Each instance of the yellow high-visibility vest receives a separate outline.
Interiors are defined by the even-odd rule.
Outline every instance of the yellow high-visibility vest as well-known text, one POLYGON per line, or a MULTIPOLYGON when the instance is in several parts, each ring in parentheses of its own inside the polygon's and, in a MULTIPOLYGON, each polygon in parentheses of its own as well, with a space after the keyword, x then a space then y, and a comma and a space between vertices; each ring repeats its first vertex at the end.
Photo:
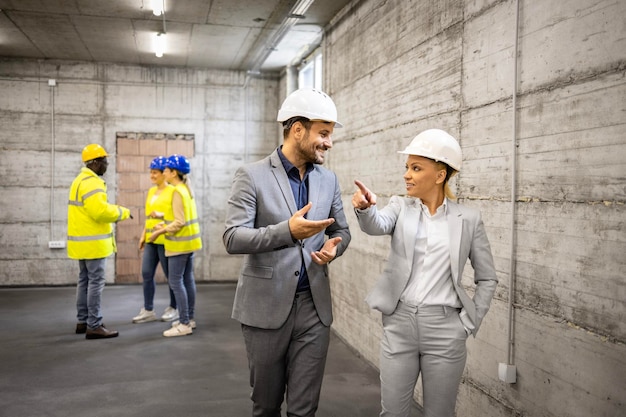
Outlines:
POLYGON ((67 254, 70 259, 97 259, 107 257, 116 251, 111 223, 126 219, 130 216, 130 211, 126 208, 116 205, 107 203, 107 191, 105 181, 88 168, 83 167, 80 173, 74 180, 70 188, 68 206, 68 221, 67 254))
MULTIPOLYGON (((185 184, 177 184, 174 189, 181 195, 183 201, 185 218, 185 224, 176 234, 165 234, 165 248, 166 252, 176 252, 183 253, 195 251, 202 248, 202 243, 199 222, 197 215, 197 209, 195 201, 191 196, 187 187, 185 184)), ((171 210, 164 219, 166 224, 171 223, 174 219, 173 210, 171 210)))
MULTIPOLYGON (((158 187, 154 186, 149 189, 145 205, 145 213, 146 217, 145 224, 145 242, 148 242, 155 225, 162 222, 162 219, 148 217, 151 212, 156 211, 164 214, 164 217, 173 217, 172 208, 172 197, 174 189, 174 186, 167 184, 167 186, 160 191, 158 195, 155 196, 158 187)), ((152 243, 163 245, 165 240, 163 233, 152 243)))

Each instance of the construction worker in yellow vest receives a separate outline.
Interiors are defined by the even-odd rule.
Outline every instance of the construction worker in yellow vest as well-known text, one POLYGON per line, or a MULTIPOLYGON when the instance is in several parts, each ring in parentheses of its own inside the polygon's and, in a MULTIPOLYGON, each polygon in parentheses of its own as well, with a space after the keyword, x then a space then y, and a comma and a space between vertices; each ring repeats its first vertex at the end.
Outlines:
POLYGON ((69 191, 67 248, 68 258, 79 260, 79 276, 76 295, 77 317, 76 334, 86 334, 86 339, 96 339, 117 337, 119 332, 106 329, 102 321, 101 297, 105 284, 105 259, 116 251, 116 247, 111 224, 132 217, 128 208, 108 203, 106 184, 102 178, 108 167, 108 155, 103 147, 97 144, 89 144, 82 150, 82 160, 85 166, 74 180, 69 191))
MULTIPOLYGON (((158 156, 150 163, 150 180, 154 185, 149 189, 145 204, 145 224, 139 243, 139 249, 143 251, 141 271, 143 284, 144 305, 140 310, 139 314, 132 319, 132 323, 145 323, 157 320, 154 308, 154 298, 156 290, 155 274, 159 263, 167 278, 168 272, 168 259, 165 255, 165 237, 162 235, 151 243, 149 239, 155 225, 161 223, 166 216, 173 218, 172 214, 165 214, 172 209, 172 198, 174 187, 165 180, 164 171, 167 158, 163 156, 158 156)), ((174 294, 168 284, 170 299, 169 304, 161 317, 161 321, 173 321, 178 319, 177 305, 174 294)))
POLYGON ((194 252, 202 248, 202 244, 196 204, 188 179, 190 171, 190 165, 188 159, 182 155, 175 154, 168 157, 165 165, 164 174, 168 183, 175 187, 172 198, 172 209, 165 213, 164 222, 154 226, 152 234, 149 239, 152 243, 160 236, 165 234, 165 254, 168 259, 168 281, 175 296, 180 320, 173 322, 172 327, 162 333, 166 337, 191 335, 196 325, 194 318, 196 291, 193 269, 194 252))

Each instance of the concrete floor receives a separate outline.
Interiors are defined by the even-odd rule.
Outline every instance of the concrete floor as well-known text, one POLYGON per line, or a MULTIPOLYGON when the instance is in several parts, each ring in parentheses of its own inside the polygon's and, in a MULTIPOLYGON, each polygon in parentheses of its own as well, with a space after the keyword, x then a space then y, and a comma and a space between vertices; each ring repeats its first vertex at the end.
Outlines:
MULTIPOLYGON (((120 331, 119 338, 103 340, 88 340, 74 333, 75 319, 75 288, 0 288, 0 326, 3 336, 0 346, 1 369, 0 388, 0 416, 15 417, 89 417, 122 416, 171 417, 175 416, 234 417, 251 415, 246 355, 239 324, 230 317, 235 284, 200 284, 198 289, 196 318, 198 326, 193 335, 168 339, 160 335, 170 324, 161 322, 132 324, 131 320, 142 306, 142 290, 140 286, 106 286, 103 298, 104 320, 108 328, 120 331)), ((317 417, 375 417, 380 413, 378 371, 360 358, 334 334, 330 346, 325 378, 317 417)), ((156 312, 159 316, 166 306, 166 286, 158 285, 155 303, 156 312)), ((416 405, 412 416, 422 416, 416 405)))

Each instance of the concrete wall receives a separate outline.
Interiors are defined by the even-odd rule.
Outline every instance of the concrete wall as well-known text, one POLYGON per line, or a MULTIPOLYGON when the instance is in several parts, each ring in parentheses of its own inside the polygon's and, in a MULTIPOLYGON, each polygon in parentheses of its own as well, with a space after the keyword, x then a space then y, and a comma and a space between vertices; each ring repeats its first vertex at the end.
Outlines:
MULTIPOLYGON (((0 285, 60 285, 76 283, 77 263, 67 259, 65 249, 48 249, 48 240, 66 240, 67 194, 71 182, 82 166, 80 152, 87 143, 101 143, 112 156, 106 177, 110 202, 116 202, 116 132, 155 132, 171 134, 190 134, 195 136, 195 156, 192 160, 192 185, 197 193, 204 247, 196 259, 196 280, 201 281, 236 279, 240 258, 226 255, 221 240, 226 202, 234 169, 246 161, 259 159, 275 147, 279 139, 275 120, 278 81, 253 79, 246 83, 245 74, 239 72, 163 69, 101 64, 0 59, 0 189, 5 197, 0 202, 0 243, 3 249, 0 253, 0 285), (48 86, 48 79, 56 79, 56 87, 48 86)), ((112 259, 107 266, 107 280, 114 281, 115 265, 112 259)))
MULTIPOLYGON (((500 283, 490 311, 477 338, 468 341, 469 355, 457 406, 459 416, 626 416, 626 278, 626 214, 626 81, 626 2, 581 0, 520 1, 517 103, 514 116, 512 98, 514 89, 516 2, 444 0, 435 2, 399 0, 368 0, 354 2, 332 21, 325 40, 326 90, 334 97, 345 129, 337 129, 328 165, 339 174, 353 234, 352 244, 344 257, 331 265, 335 313, 334 329, 372 363, 377 364, 381 330, 380 315, 369 311, 363 300, 382 271, 390 239, 362 234, 350 209, 355 177, 365 182, 379 197, 380 206, 393 194, 403 194, 404 157, 396 154, 421 130, 432 127, 444 128, 459 139, 464 153, 464 168, 454 183, 460 203, 481 209, 493 250, 500 283), (498 363, 507 363, 508 305, 511 284, 514 290, 513 362, 517 367, 517 384, 510 385, 498 380, 498 363), (516 179, 515 228, 511 228, 511 182, 513 162, 518 164, 516 179), (516 155, 513 151, 513 117, 517 117, 516 155), (514 237, 514 279, 511 283, 511 241, 514 237)), ((471 268, 463 280, 471 286, 471 268)))

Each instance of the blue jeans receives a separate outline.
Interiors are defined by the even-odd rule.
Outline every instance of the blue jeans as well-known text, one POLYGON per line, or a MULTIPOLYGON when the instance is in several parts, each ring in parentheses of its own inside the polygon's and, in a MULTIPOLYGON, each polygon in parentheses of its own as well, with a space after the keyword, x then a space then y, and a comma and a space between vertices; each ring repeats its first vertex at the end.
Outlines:
POLYGON ((169 273, 168 278, 170 286, 175 296, 178 309, 180 323, 189 324, 190 319, 194 318, 195 307, 196 289, 193 271, 193 253, 185 254, 168 257, 168 265, 169 273))
MULTIPOLYGON (((164 245, 151 243, 146 243, 144 246, 141 271, 142 271, 143 284, 144 306, 145 310, 152 311, 154 308, 154 298, 156 287, 156 283, 154 278, 158 264, 160 263, 164 273, 168 277, 168 259, 165 255, 164 245)), ((173 291, 171 289, 168 284, 170 299, 169 306, 175 310, 177 306, 173 291)))
POLYGON ((105 270, 106 258, 95 259, 79 260, 79 276, 76 294, 77 320, 80 323, 86 323, 89 328, 94 329, 102 325, 101 300, 102 292, 105 286, 105 270))

